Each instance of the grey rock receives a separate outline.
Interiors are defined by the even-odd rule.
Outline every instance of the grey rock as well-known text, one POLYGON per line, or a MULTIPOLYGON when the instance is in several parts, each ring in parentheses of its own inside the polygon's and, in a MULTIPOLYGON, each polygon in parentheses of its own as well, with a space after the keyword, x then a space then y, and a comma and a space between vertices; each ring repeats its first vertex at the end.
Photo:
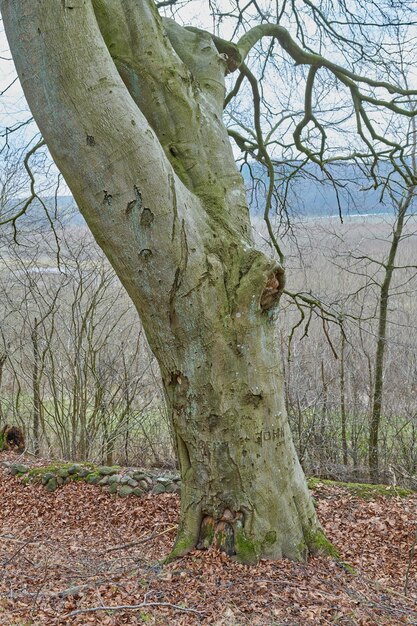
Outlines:
POLYGON ((132 476, 133 478, 138 481, 145 479, 146 479, 147 475, 147 474, 141 471, 137 471, 132 474, 132 476))
POLYGON ((62 468, 57 471, 57 476, 63 478, 65 478, 69 476, 69 472, 68 469, 64 468, 62 468))
POLYGON ((108 484, 109 482, 109 478, 108 476, 104 476, 104 477, 100 479, 98 484, 101 486, 104 486, 108 484))
POLYGON ((55 474, 51 472, 46 472, 42 477, 42 484, 45 485, 52 479, 55 478, 55 474))
POLYGON ((85 478, 91 473, 91 469, 86 468, 82 468, 78 473, 78 474, 81 478, 85 478))
POLYGON ((144 493, 143 490, 137 487, 133 489, 133 494, 136 496, 141 497, 143 494, 144 493))
POLYGON ((77 474, 82 468, 81 465, 78 464, 74 464, 67 469, 69 475, 77 474))
POLYGON ((156 483, 166 485, 170 484, 172 482, 171 478, 170 478, 166 476, 159 476, 158 478, 157 476, 156 483))
POLYGON ((108 488, 108 492, 112 494, 118 493, 117 492, 118 488, 118 484, 116 482, 112 482, 114 483, 109 484, 108 488))
POLYGON ((29 471, 29 467, 23 464, 19 463, 15 464, 10 465, 10 471, 12 475, 20 474, 24 474, 28 472, 29 471))
POLYGON ((58 485, 57 479, 54 477, 50 479, 46 485, 46 487, 48 491, 53 492, 57 489, 58 485))
POLYGON ((158 494, 165 493, 166 491, 166 485, 165 485, 162 483, 156 483, 152 490, 153 495, 154 494, 158 494))
POLYGON ((108 466, 101 466, 97 468, 97 472, 104 476, 108 476, 110 475, 117 474, 119 469, 120 468, 108 466))
POLYGON ((123 485, 119 487, 118 491, 118 495, 121 497, 125 497, 131 495, 133 492, 133 488, 128 485, 123 485))
POLYGON ((108 484, 110 484, 122 482, 123 475, 115 474, 108 477, 108 484))
POLYGON ((147 491, 148 491, 150 487, 149 483, 145 480, 141 480, 140 482, 139 480, 139 487, 144 490, 147 491))
POLYGON ((177 483, 172 482, 171 484, 166 487, 166 492, 169 493, 180 493, 181 491, 181 485, 177 483))
POLYGON ((132 487, 136 487, 138 486, 138 482, 132 478, 128 476, 124 476, 120 481, 121 484, 125 485, 125 484, 130 486, 132 487))
POLYGON ((86 481, 89 484, 97 484, 101 479, 101 477, 95 474, 92 473, 88 475, 87 474, 86 481))

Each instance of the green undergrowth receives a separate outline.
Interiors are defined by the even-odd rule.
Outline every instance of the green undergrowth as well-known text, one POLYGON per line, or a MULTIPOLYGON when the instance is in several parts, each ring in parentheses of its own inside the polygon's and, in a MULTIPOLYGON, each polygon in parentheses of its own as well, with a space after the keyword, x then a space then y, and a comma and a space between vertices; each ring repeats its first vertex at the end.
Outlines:
POLYGON ((416 493, 409 489, 388 485, 360 483, 349 483, 317 478, 312 477, 308 479, 308 486, 311 490, 315 490, 321 485, 337 487, 344 489, 353 495, 364 500, 371 500, 382 496, 385 497, 408 497, 416 493))

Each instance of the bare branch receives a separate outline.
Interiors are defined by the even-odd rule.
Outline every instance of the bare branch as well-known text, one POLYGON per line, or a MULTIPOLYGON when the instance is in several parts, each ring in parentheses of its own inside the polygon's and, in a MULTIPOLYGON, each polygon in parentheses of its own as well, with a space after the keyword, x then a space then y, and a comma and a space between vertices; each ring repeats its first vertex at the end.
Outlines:
POLYGON ((29 164, 30 159, 37 151, 37 150, 46 145, 44 139, 39 140, 32 149, 28 151, 24 159, 24 166, 29 176, 30 180, 30 194, 29 198, 25 201, 21 209, 15 214, 13 216, 2 221, 0 221, 0 226, 10 223, 12 223, 14 231, 14 235, 15 243, 17 239, 16 222, 19 218, 25 214, 28 208, 35 198, 39 198, 35 190, 35 179, 29 164))
POLYGON ((294 60, 298 64, 314 65, 320 67, 324 67, 328 69, 337 76, 344 76, 355 82, 367 84, 368 86, 386 89, 390 94, 411 95, 417 95, 417 90, 411 90, 405 89, 385 81, 380 81, 364 76, 355 73, 335 63, 316 53, 312 53, 302 49, 291 36, 287 29, 277 24, 261 24, 256 26, 242 36, 237 45, 243 61, 257 42, 265 36, 273 37, 277 39, 281 46, 294 60))

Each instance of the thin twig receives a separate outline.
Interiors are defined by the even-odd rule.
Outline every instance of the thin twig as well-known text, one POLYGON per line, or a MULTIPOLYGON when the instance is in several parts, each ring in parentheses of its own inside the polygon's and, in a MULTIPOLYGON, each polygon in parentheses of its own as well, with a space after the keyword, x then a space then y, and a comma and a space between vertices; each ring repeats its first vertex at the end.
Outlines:
POLYGON ((411 566, 415 553, 415 551, 417 543, 417 527, 416 529, 414 539, 412 545, 410 549, 406 572, 405 576, 404 591, 405 596, 407 596, 408 589, 409 577, 411 566))
POLYGON ((4 567, 8 565, 23 549, 29 545, 37 542, 39 540, 29 540, 27 541, 26 541, 13 553, 11 557, 3 561, 2 560, 1 566, 4 567))
POLYGON ((146 542, 163 535, 173 530, 177 529, 177 524, 164 530, 158 533, 154 533, 134 542, 124 544, 107 549, 103 554, 124 549, 125 549, 146 543, 146 542))
POLYGON ((82 609, 77 609, 66 615, 63 617, 73 617, 82 613, 91 613, 99 611, 111 611, 134 610, 151 607, 169 607, 178 610, 182 612, 191 613, 199 615, 204 615, 206 611, 199 611, 195 609, 183 607, 178 605, 167 602, 144 602, 136 605, 126 605, 104 606, 94 607, 82 609))

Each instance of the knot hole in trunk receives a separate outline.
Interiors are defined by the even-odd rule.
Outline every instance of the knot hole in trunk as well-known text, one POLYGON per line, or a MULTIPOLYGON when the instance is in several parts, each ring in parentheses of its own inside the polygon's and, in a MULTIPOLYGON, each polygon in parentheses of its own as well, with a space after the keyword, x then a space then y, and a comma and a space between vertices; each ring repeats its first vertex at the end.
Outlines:
POLYGON ((262 311, 268 311, 277 305, 282 294, 285 284, 285 274, 283 268, 275 271, 269 276, 262 293, 260 300, 260 306, 262 311))
POLYGON ((0 449, 13 451, 20 452, 24 451, 25 447, 25 441, 23 433, 21 429, 15 426, 10 426, 6 424, 3 428, 0 433, 0 449))
POLYGON ((201 524, 199 540, 197 546, 198 549, 208 549, 211 545, 215 545, 219 549, 230 556, 236 555, 236 538, 239 533, 242 533, 243 525, 243 513, 239 511, 235 513, 229 509, 225 509, 219 520, 207 515, 203 519, 201 524))

